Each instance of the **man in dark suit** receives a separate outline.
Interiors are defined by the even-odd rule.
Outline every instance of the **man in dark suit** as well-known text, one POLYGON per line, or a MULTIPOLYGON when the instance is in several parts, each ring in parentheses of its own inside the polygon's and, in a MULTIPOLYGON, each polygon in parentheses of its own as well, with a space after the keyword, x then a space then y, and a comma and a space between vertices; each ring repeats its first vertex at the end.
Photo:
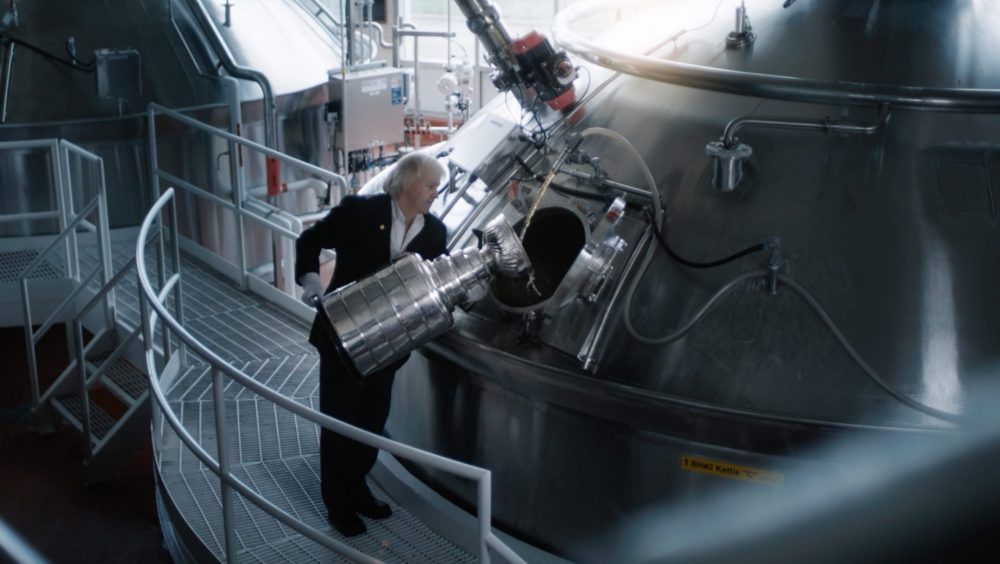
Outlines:
MULTIPOLYGON (((398 162, 385 181, 385 194, 367 197, 347 196, 320 221, 302 233, 296 243, 296 279, 303 288, 303 301, 311 305, 312 296, 325 294, 318 272, 321 249, 335 249, 336 257, 334 275, 327 292, 363 278, 386 266, 397 256, 405 252, 415 252, 425 259, 432 259, 446 252, 446 228, 440 220, 429 213, 443 175, 443 169, 432 156, 412 152, 398 162)), ((320 445, 322 492, 329 520, 345 537, 365 533, 366 527, 359 515, 375 519, 390 517, 390 506, 373 497, 364 479, 376 460, 377 450, 322 428, 320 445)), ((374 433, 381 433, 389 412, 394 373, 406 362, 406 356, 386 368, 362 378, 340 360, 317 318, 313 323, 309 340, 320 352, 320 410, 326 414, 374 433)))

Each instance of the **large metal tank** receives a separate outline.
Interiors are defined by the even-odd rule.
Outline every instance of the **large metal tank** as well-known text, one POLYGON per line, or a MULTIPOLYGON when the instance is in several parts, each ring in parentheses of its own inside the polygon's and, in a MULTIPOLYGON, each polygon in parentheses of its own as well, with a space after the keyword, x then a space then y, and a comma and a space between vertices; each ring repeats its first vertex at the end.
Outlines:
MULTIPOLYGON (((111 0, 104 2, 16 2, 18 24, 5 32, 24 43, 15 43, 5 122, 0 125, 0 141, 57 137, 69 139, 104 158, 112 227, 135 225, 151 204, 147 158, 146 108, 150 101, 184 112, 219 128, 233 128, 229 102, 235 93, 242 116, 241 135, 258 142, 265 143, 261 87, 249 80, 231 82, 208 35, 217 31, 238 65, 257 70, 269 80, 276 104, 276 149, 329 169, 332 165, 325 114, 329 70, 340 67, 340 50, 335 38, 308 12, 297 3, 250 0, 226 9, 222 3, 197 0, 168 0, 149 2, 111 0), (100 97, 97 74, 89 66, 97 49, 117 51, 132 49, 139 54, 139 85, 126 76, 129 96, 100 97), (78 63, 75 69, 45 56, 25 44, 68 62, 67 41, 72 37, 78 63)), ((173 174, 216 193, 228 194, 231 188, 224 160, 228 145, 165 119, 158 121, 159 165, 173 174)), ((0 162, 0 213, 13 213, 51 208, 54 203, 44 160, 33 152, 7 153, 0 162)), ((188 233, 216 249, 223 217, 193 202, 181 202, 188 218, 188 233)), ((248 187, 264 185, 263 159, 248 155, 244 170, 248 187)), ((4 228, 4 236, 51 232, 56 226, 37 224, 4 228)))
MULTIPOLYGON (((688 1, 647 3, 596 41, 627 53, 680 63, 659 75, 682 85, 611 72, 588 63, 577 88, 589 95, 571 119, 548 123, 550 154, 513 135, 496 149, 470 204, 450 210, 455 246, 467 244, 471 230, 502 212, 515 221, 527 212, 542 185, 509 156, 515 153, 540 176, 548 172, 573 135, 598 125, 627 137, 648 165, 664 205, 663 236, 679 255, 705 262, 778 236, 780 272, 814 298, 858 355, 853 359, 803 296, 781 281, 772 295, 766 277, 756 275, 735 284, 689 332, 670 344, 648 345, 629 335, 623 317, 648 338, 669 334, 691 320, 718 289, 741 274, 769 267, 769 253, 752 254, 716 268, 688 269, 653 246, 642 197, 626 196, 631 205, 608 227, 610 200, 623 192, 599 188, 563 172, 555 177, 531 226, 543 240, 564 278, 535 305, 497 295, 456 318, 456 329, 415 356, 397 384, 388 432, 396 439, 490 468, 494 473, 494 516, 500 527, 575 559, 598 562, 617 557, 582 541, 599 532, 627 528, 638 512, 726 487, 773 488, 819 473, 850 473, 852 460, 820 458, 813 449, 825 442, 863 436, 899 442, 946 440, 954 424, 893 398, 872 376, 900 395, 942 412, 963 413, 1000 367, 1000 298, 997 292, 997 176, 1000 172, 1000 68, 988 61, 999 42, 996 8, 977 1, 838 0, 821 2, 746 1, 754 43, 727 47, 737 3, 688 1), (749 115, 820 124, 817 131, 744 127, 736 137, 752 149, 735 190, 717 188, 706 146, 719 140, 731 119, 749 115), (610 253, 605 286, 588 295, 577 273, 586 256, 599 256, 609 228, 622 241, 610 253), (888 123, 870 134, 838 133, 822 124, 878 125, 890 113, 888 123)), ((600 160, 610 179, 640 189, 649 187, 639 167, 618 142, 589 136, 579 147, 600 160)), ((423 468, 413 470, 453 500, 473 505, 475 492, 470 485, 423 468)), ((583 41, 563 44, 614 70, 639 73, 652 68, 591 51, 583 41)), ((486 134, 509 113, 500 100, 466 126, 486 134)), ((456 150, 477 137, 472 130, 455 138, 456 150)), ((593 170, 574 165, 582 176, 593 170)))

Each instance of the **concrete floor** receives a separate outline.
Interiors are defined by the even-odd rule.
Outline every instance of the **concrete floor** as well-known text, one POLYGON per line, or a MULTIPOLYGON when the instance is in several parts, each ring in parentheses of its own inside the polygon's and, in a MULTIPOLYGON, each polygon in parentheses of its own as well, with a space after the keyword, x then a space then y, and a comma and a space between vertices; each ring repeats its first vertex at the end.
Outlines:
MULTIPOLYGON (((53 562, 140 562, 151 564, 171 561, 162 544, 155 506, 151 448, 145 448, 128 463, 112 483, 85 485, 82 457, 82 439, 74 430, 64 425, 31 427, 24 420, 31 397, 22 328, 0 329, 0 358, 4 359, 5 368, 0 373, 0 517, 40 553, 53 562)), ((39 344, 40 379, 49 381, 67 364, 66 341, 61 327, 55 327, 39 344)))

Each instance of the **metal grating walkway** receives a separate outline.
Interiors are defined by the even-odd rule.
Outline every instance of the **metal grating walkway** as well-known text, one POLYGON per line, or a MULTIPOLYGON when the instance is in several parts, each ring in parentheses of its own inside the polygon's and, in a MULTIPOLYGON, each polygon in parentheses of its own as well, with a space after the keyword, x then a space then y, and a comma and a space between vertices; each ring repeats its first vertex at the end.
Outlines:
MULTIPOLYGON (((239 291, 232 283, 186 254, 181 257, 185 326, 208 347, 258 381, 313 408, 318 408, 318 357, 307 341, 308 326, 257 296, 239 291)), ((342 538, 328 523, 319 490, 319 427, 297 417, 228 380, 225 391, 228 448, 234 473, 268 500, 318 530, 342 538)), ((161 420, 158 444, 160 475, 168 495, 193 532, 217 558, 225 557, 218 477, 202 465, 173 432, 161 420)), ((384 521, 365 520, 369 533, 346 540, 352 547, 386 561, 423 563, 442 562, 473 562, 475 557, 439 535, 392 500, 370 477, 372 492, 392 505, 393 517, 384 521)), ((284 526, 238 494, 234 494, 234 510, 240 562, 317 562, 344 561, 341 557, 284 526)), ((209 453, 217 453, 210 367, 192 355, 167 393, 169 403, 187 429, 209 453)), ((135 274, 130 276, 115 293, 116 308, 125 324, 135 328, 140 314, 135 274)), ((134 242, 113 243, 113 262, 117 270, 131 258, 134 242)), ((96 248, 81 253, 81 262, 97 264, 96 248)))
MULTIPOLYGON (((8 251, 0 251, 0 282, 17 282, 24 269, 38 256, 38 250, 30 249, 8 251)), ((57 279, 62 277, 63 268, 60 263, 61 255, 55 254, 47 257, 27 278, 33 280, 42 279, 57 279)))

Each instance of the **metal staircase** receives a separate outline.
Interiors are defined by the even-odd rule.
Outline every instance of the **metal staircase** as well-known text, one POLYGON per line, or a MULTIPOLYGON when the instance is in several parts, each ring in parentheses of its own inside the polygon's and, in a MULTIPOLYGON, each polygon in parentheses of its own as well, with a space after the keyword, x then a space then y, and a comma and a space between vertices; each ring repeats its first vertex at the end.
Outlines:
POLYGON ((0 150, 34 150, 47 152, 54 184, 55 210, 4 215, 0 220, 8 222, 58 219, 60 232, 51 238, 43 249, 29 249, 0 253, 7 270, 18 269, 16 281, 21 297, 19 322, 24 326, 33 401, 33 416, 37 421, 58 417, 82 434, 85 457, 86 478, 89 483, 110 480, 121 463, 125 461, 147 440, 150 412, 148 376, 141 370, 142 346, 138 320, 123 320, 118 314, 115 289, 126 279, 135 284, 134 258, 113 269, 102 159, 63 139, 0 144, 0 150), (58 323, 66 324, 71 362, 47 389, 40 390, 36 347, 43 336, 58 323), (84 185, 72 174, 75 169, 81 179, 96 171, 97 186, 84 185), (39 303, 48 303, 43 315, 36 316, 39 303), (59 286, 39 285, 39 281, 63 283, 59 286), (74 203, 86 199, 81 207, 74 203))
MULTIPOLYGON (((95 358, 93 362, 89 359, 85 362, 88 378, 90 454, 85 462, 88 482, 103 481, 112 478, 119 465, 130 458, 148 439, 150 412, 148 376, 122 357, 112 361, 95 358), (100 389, 107 390, 108 394, 98 395, 100 389)), ((87 435, 79 392, 53 398, 52 405, 72 427, 87 435)))

